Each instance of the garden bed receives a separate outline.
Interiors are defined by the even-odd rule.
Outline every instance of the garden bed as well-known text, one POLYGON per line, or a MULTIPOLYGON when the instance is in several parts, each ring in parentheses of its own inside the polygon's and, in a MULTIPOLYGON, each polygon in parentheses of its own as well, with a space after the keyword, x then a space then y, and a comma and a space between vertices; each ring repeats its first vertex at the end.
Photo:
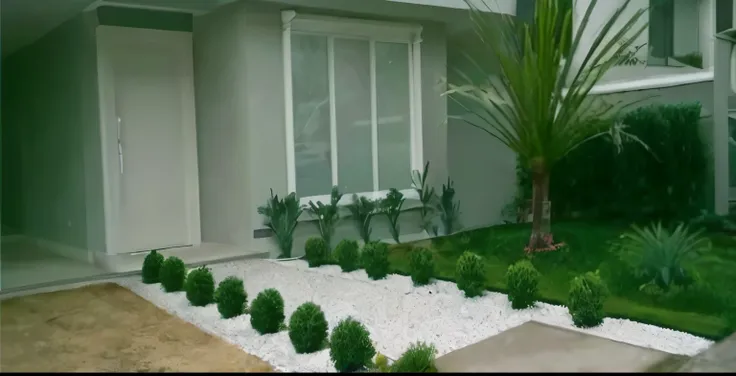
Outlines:
MULTIPOLYGON (((607 223, 560 222, 553 226, 556 240, 564 241, 569 246, 561 250, 535 255, 532 261, 542 276, 539 282, 539 300, 554 304, 566 304, 571 280, 583 272, 599 270, 613 292, 605 302, 604 310, 607 317, 623 318, 689 333, 714 340, 722 339, 730 334, 729 324, 722 314, 729 309, 723 304, 736 297, 728 288, 736 277, 736 240, 716 234, 708 234, 714 247, 707 255, 707 260, 699 265, 696 271, 707 287, 698 290, 686 291, 673 297, 649 296, 639 291, 638 285, 621 288, 610 284, 609 275, 622 269, 621 265, 617 264, 616 255, 610 252, 611 241, 618 239, 621 233, 630 227, 626 225, 607 223)), ((455 279, 456 262, 464 250, 470 250, 484 258, 486 273, 486 287, 491 291, 506 292, 505 276, 508 266, 524 258, 523 248, 529 237, 529 225, 503 225, 469 231, 446 237, 433 239, 431 245, 423 244, 435 252, 435 274, 437 278, 450 281, 455 279)), ((414 244, 395 245, 389 257, 394 273, 409 274, 409 251, 414 244)))
MULTIPOLYGON (((212 272, 217 282, 231 275, 244 280, 249 302, 260 292, 268 288, 276 288, 284 298, 286 318, 302 303, 311 301, 321 306, 331 330, 342 319, 351 315, 366 326, 377 351, 393 359, 398 358, 412 342, 423 341, 436 345, 439 356, 471 344, 533 319, 544 323, 575 329, 565 307, 538 302, 534 308, 523 310, 512 310, 505 294, 486 292, 482 298, 466 299, 453 283, 438 281, 423 287, 414 287, 409 277, 391 274, 385 279, 371 282, 363 270, 343 274, 337 266, 308 267, 305 261, 278 262, 262 260, 251 260, 212 266, 212 272)), ((288 333, 283 331, 276 334, 260 335, 252 328, 247 314, 226 320, 221 318, 214 303, 204 307, 191 307, 183 292, 165 294, 159 284, 145 285, 137 277, 124 280, 122 284, 153 303, 209 332, 219 336, 248 352, 261 358, 280 370, 310 372, 335 371, 327 349, 311 354, 297 354, 289 340, 288 333)), ((681 355, 694 355, 711 345, 711 341, 685 333, 625 320, 607 318, 601 326, 581 331, 619 341, 681 355)))

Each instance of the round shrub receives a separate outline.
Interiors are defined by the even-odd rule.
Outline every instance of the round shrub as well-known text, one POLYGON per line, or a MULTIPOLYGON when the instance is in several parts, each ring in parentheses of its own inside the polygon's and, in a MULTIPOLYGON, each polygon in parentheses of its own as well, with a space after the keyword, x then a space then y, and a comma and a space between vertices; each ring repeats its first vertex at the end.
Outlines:
POLYGON ((373 357, 376 353, 370 338, 370 334, 362 324, 351 317, 348 317, 338 323, 332 332, 329 343, 330 347, 330 357, 334 365, 338 372, 354 372, 364 369, 370 365, 373 357))
POLYGON ((323 265, 328 260, 330 251, 329 247, 322 238, 316 237, 311 237, 306 241, 305 246, 305 257, 310 267, 317 267, 323 265))
POLYGON ((270 288, 259 293, 252 303, 250 309, 250 321, 253 328, 261 334, 277 333, 281 328, 284 323, 285 318, 284 311, 284 302, 280 293, 276 289, 270 288))
POLYGON ((238 316, 244 313, 247 300, 247 294, 242 280, 233 276, 229 276, 220 282, 215 293, 215 300, 217 304, 218 311, 222 317, 226 319, 238 316))
POLYGON ((507 269, 506 278, 506 283, 509 291, 508 298, 511 302, 513 309, 524 309, 533 306, 537 298, 538 286, 540 275, 529 260, 522 260, 512 265, 507 269))
POLYGON ((359 269, 359 244, 355 241, 346 239, 338 243, 333 254, 335 259, 340 266, 343 272, 350 272, 359 269))
POLYGON ((186 296, 192 306, 205 306, 210 303, 214 302, 215 282, 210 270, 203 266, 192 271, 186 276, 185 285, 186 296))
POLYGON ((314 352, 320 350, 327 340, 328 332, 328 325, 324 314, 319 306, 311 302, 307 302, 299 306, 290 317, 289 326, 289 338, 297 353, 301 354, 314 352))
POLYGON ((484 271, 485 267, 482 258, 478 255, 469 251, 465 251, 458 260, 456 266, 456 275, 457 287, 464 292, 465 296, 470 298, 482 295, 482 294, 485 289, 485 275, 484 271))
POLYGON ((432 252, 429 249, 421 247, 411 251, 410 256, 410 270, 411 278, 415 285, 425 285, 429 283, 434 274, 434 261, 432 252))
POLYGON ((408 349, 402 354, 400 358, 392 364, 390 368, 392 373, 438 373, 435 364, 435 356, 437 351, 434 345, 429 345, 422 342, 418 342, 410 345, 408 349))
POLYGON ((160 281, 165 292, 174 292, 181 291, 184 286, 187 273, 185 264, 179 257, 171 256, 165 260, 161 267, 159 277, 160 275, 160 281))
POLYGON ((362 252, 362 263, 369 277, 374 280, 379 280, 385 278, 388 274, 390 264, 388 260, 388 244, 377 242, 366 243, 362 252))
POLYGON ((160 280, 159 276, 160 274, 161 267, 164 262, 164 256, 160 254, 155 250, 152 250, 144 259, 141 272, 142 272, 142 282, 146 284, 151 284, 158 283, 160 280))
POLYGON ((598 273, 588 272, 580 276, 574 278, 571 283, 568 300, 568 310, 573 320, 574 325, 582 328, 593 327, 602 323, 604 318, 603 305, 608 293, 605 285, 601 279, 598 273))

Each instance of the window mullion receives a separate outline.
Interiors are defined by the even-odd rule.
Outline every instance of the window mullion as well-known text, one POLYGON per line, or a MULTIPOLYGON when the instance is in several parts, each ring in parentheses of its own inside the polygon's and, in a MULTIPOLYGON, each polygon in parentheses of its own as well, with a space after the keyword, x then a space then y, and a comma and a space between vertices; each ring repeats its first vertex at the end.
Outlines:
POLYGON ((371 39, 369 43, 370 69, 370 84, 371 106, 371 134, 372 156, 372 162, 373 190, 378 192, 379 188, 378 150, 378 118, 376 76, 376 55, 375 40, 371 39))
POLYGON ((327 48, 328 58, 328 74, 329 96, 330 133, 330 142, 331 168, 332 186, 338 185, 338 150, 336 116, 336 105, 335 100, 336 96, 335 89, 335 80, 334 37, 328 37, 328 44, 327 48))

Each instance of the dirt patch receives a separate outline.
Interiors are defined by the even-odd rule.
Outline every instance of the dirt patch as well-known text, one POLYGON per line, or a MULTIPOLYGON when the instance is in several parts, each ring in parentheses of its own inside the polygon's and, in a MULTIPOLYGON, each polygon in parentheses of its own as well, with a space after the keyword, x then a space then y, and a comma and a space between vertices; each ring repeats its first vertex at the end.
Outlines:
POLYGON ((108 283, 75 289, 15 298, 3 301, 0 306, 0 371, 5 372, 245 372, 267 372, 273 370, 267 363, 216 337, 202 331, 193 325, 173 316, 117 284, 108 283))

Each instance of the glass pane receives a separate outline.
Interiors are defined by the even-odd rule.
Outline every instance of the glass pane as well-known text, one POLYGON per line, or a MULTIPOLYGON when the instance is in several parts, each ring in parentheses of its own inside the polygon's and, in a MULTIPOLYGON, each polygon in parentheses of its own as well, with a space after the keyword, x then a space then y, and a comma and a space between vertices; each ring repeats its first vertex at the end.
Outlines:
POLYGON ((296 184, 297 194, 301 197, 329 194, 332 185, 331 172, 331 155, 330 128, 327 41, 326 37, 293 34, 291 42, 292 54, 292 71, 295 153, 296 177, 296 184))
POLYGON ((700 5, 698 1, 686 0, 651 0, 651 7, 649 11, 649 41, 648 46, 649 52, 648 65, 703 68, 702 55, 699 48, 700 28, 699 21, 700 5))
POLYGON ((376 43, 376 75, 378 122, 378 144, 379 190, 385 190, 392 188, 405 189, 410 187, 411 179, 410 111, 409 60, 409 45, 398 43, 376 43))
POLYGON ((364 40, 335 39, 334 46, 336 119, 338 159, 338 182, 341 192, 348 194, 373 191, 371 129, 370 61, 369 42, 364 40))

